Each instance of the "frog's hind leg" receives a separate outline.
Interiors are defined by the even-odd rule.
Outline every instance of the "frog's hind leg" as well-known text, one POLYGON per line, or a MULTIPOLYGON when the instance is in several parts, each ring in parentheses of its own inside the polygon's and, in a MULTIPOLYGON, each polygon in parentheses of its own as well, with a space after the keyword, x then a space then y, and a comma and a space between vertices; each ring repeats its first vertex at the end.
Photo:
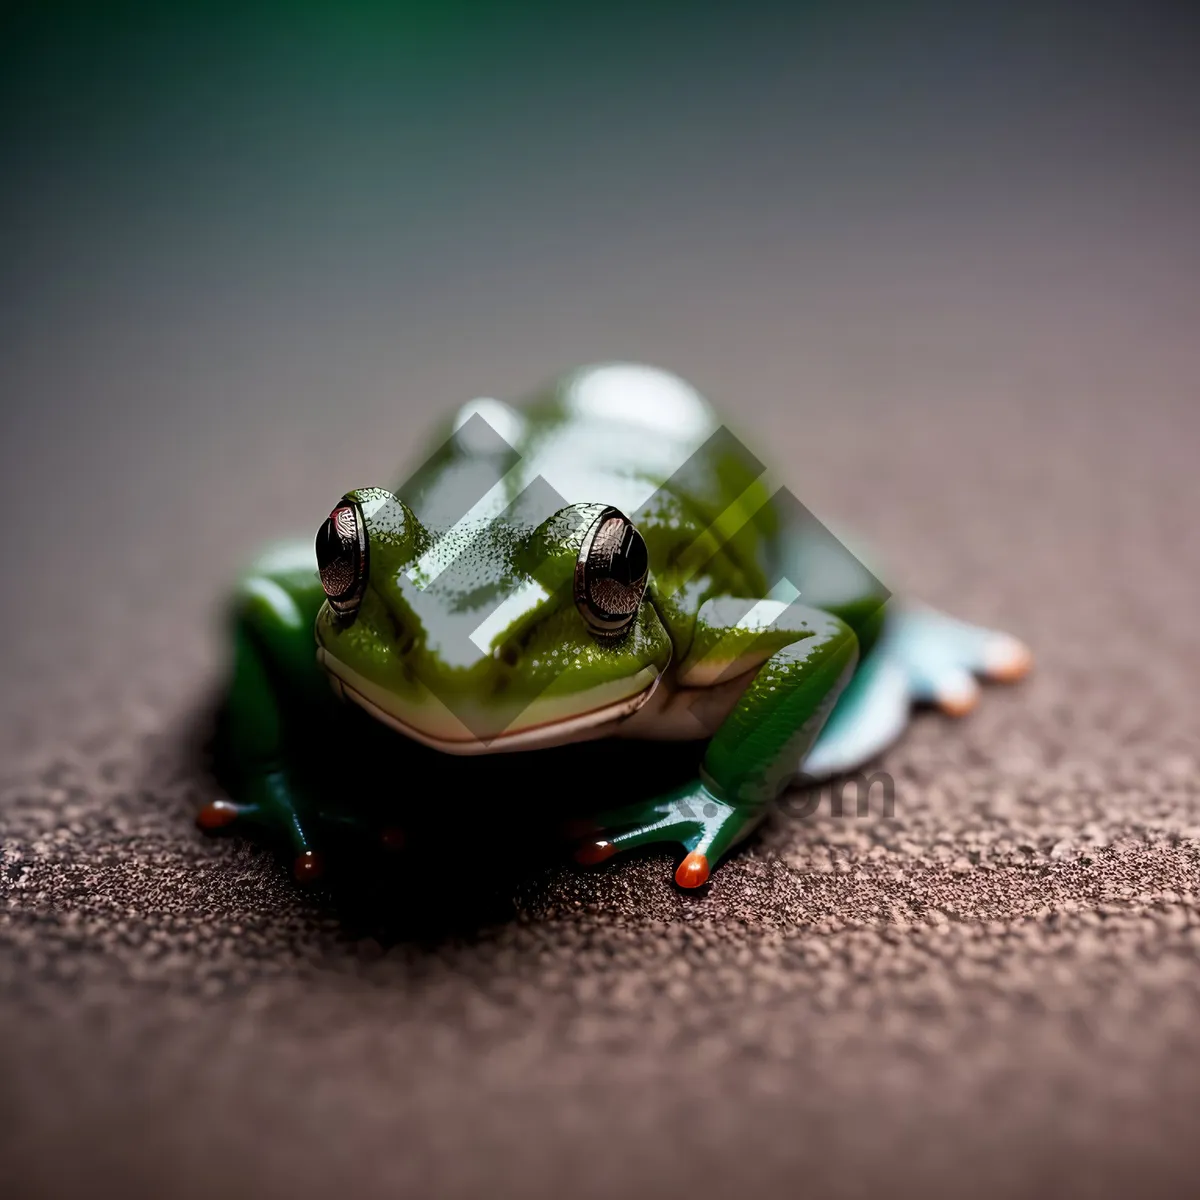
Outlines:
POLYGON ((965 623, 929 608, 913 606, 891 612, 883 633, 840 698, 811 752, 802 763, 799 775, 815 780, 858 768, 878 755, 899 736, 908 723, 913 703, 931 703, 953 716, 963 716, 974 708, 981 694, 977 678, 1008 683, 1022 678, 1032 666, 1032 655, 1024 644, 1007 634, 965 623))

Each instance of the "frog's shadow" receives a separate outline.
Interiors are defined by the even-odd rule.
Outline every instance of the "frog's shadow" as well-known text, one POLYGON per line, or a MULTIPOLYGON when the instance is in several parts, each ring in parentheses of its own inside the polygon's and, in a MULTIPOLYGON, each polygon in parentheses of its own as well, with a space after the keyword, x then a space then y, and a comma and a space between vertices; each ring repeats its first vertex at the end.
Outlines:
MULTIPOLYGON (((372 936, 384 944, 412 942, 434 943, 515 919, 522 910, 538 907, 537 895, 561 880, 563 866, 571 866, 571 849, 593 829, 597 814, 659 795, 695 775, 705 743, 662 743, 609 739, 531 751, 459 757, 426 748, 383 727, 349 705, 336 726, 321 741, 314 789, 321 803, 362 817, 348 833, 324 826, 321 845, 327 870, 318 884, 288 883, 304 892, 309 902, 336 918, 348 937, 372 936)), ((198 782, 206 800, 230 795, 215 750, 223 698, 213 694, 199 703, 182 736, 183 771, 198 782)), ((264 853, 274 853, 281 874, 289 875, 290 851, 276 840, 247 831, 246 837, 264 853)), ((206 837, 193 826, 185 836, 206 837)), ((195 811, 179 814, 190 823, 195 811)))

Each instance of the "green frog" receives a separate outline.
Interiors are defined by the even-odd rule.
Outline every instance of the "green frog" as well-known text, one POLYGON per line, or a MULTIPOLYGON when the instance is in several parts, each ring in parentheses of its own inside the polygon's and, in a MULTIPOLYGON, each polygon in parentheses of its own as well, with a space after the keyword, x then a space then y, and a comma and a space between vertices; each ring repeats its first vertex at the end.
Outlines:
POLYGON ((460 409, 414 473, 393 488, 363 487, 344 493, 311 541, 272 545, 241 579, 234 604, 232 676, 218 731, 217 755, 229 797, 211 802, 198 814, 201 828, 267 832, 289 848, 298 880, 319 878, 333 834, 350 826, 399 847, 411 811, 451 804, 464 786, 455 764, 476 759, 470 787, 493 787, 493 808, 519 816, 525 792, 561 798, 564 815, 586 796, 591 809, 574 829, 576 860, 593 865, 627 849, 665 843, 683 852, 674 877, 680 888, 697 888, 794 780, 833 776, 871 760, 902 732, 914 704, 931 703, 958 716, 979 698, 978 677, 1014 681, 1030 668, 1030 650, 1014 638, 899 600, 731 434, 698 390, 673 374, 638 364, 608 363, 572 371, 516 403, 481 397, 460 409), (684 745, 695 750, 684 777, 651 794, 639 793, 617 747, 634 739, 653 754, 684 745), (591 754, 572 761, 561 748, 585 743, 591 754))

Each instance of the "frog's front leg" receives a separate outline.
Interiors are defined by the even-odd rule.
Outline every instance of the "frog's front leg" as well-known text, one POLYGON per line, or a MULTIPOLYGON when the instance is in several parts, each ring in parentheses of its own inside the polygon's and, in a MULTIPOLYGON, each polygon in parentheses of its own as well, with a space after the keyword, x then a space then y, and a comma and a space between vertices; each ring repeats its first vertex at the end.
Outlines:
POLYGON ((685 688, 732 678, 761 666, 709 743, 697 780, 659 799, 597 818, 602 835, 582 846, 575 857, 584 864, 599 862, 622 850, 659 842, 680 842, 688 852, 675 874, 681 887, 697 887, 707 881, 712 866, 759 822, 768 806, 794 775, 797 765, 811 748, 858 661, 858 641, 852 629, 838 618, 820 610, 768 600, 752 605, 741 599, 723 598, 706 602, 700 610, 696 639, 680 667, 679 681, 685 688))
POLYGON ((313 839, 319 817, 305 787, 302 747, 320 713, 328 710, 332 698, 315 662, 311 629, 320 591, 306 573, 253 574, 240 584, 234 615, 234 656, 232 678, 218 732, 217 751, 219 773, 234 799, 212 801, 201 810, 196 820, 203 830, 260 831, 284 838, 293 852, 293 873, 301 882, 316 879, 323 872, 323 859, 313 839))

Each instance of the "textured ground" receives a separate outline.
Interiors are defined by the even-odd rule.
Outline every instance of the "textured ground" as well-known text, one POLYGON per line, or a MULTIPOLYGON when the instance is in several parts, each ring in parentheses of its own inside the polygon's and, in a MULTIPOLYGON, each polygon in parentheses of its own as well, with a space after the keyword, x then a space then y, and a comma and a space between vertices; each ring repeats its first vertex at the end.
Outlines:
MULTIPOLYGON (((1191 1195, 1200 1165, 1200 523, 1195 144, 1163 121, 1181 109, 1157 58, 1108 70, 1132 42, 1105 42, 1086 104, 1041 57, 994 73, 879 75, 905 48, 802 85, 828 103, 812 127, 805 92, 746 92, 756 142, 694 101, 692 141, 655 116, 630 141, 574 126, 498 174, 491 225, 482 206, 413 213, 393 179, 379 212, 333 192, 297 197, 289 173, 363 187, 372 157, 348 152, 324 174, 291 142, 261 177, 254 154, 222 158, 233 184, 184 171, 173 208, 150 176, 106 174, 110 157, 47 158, 23 177, 29 198, 15 264, 23 305, 6 314, 0 802, 0 1195, 361 1196, 1191 1195), (269 856, 197 834, 190 817, 212 792, 195 750, 223 660, 214 607, 236 565, 271 532, 313 529, 345 488, 389 481, 415 434, 465 396, 514 392, 561 365, 616 354, 654 359, 692 376, 732 412, 736 432, 770 452, 810 508, 865 533, 886 557, 888 583, 1030 642, 1037 672, 960 722, 925 714, 881 765, 896 778, 895 815, 778 817, 696 896, 677 893, 662 854, 584 872, 548 861, 501 888, 466 886, 479 854, 467 822, 391 909, 295 888, 269 856), (642 181, 634 207, 598 205, 596 186, 631 166, 642 181), (592 159, 564 184, 557 154, 583 136, 592 159), (707 149, 737 166, 712 184, 707 149), (394 206, 413 241, 388 243, 394 206), (839 107, 849 78, 871 102, 839 107)), ((487 148, 435 160, 448 177, 485 177, 487 148)), ((526 116, 477 107, 483 147, 496 120, 514 147, 526 116)), ((144 135, 165 154, 188 124, 167 122, 144 135)), ((204 161, 227 142, 183 141, 204 161)))
MULTIPOLYGON (((203 626, 180 598, 180 615, 110 623, 90 660, 64 632, 62 674, 36 677, 53 698, 22 709, 4 760, 2 945, 4 1160, 19 1181, 49 1190, 110 1177, 131 1194, 309 1194, 352 1177, 365 1194, 559 1194, 779 1192, 791 1184, 830 1193, 935 1184, 969 1165, 981 1194, 1026 1194, 1031 1185, 1125 1194, 1200 1167, 1193 1131, 1200 1094, 1200 781, 1194 699, 1200 654, 1195 615, 1197 478, 1185 460, 1199 430, 1192 410, 1117 405, 1077 425, 1039 396, 1016 401, 983 430, 934 401, 875 414, 869 494, 887 505, 888 546, 941 602, 1018 631, 1039 650, 1039 671, 1024 687, 989 693, 980 712, 958 724, 927 716, 883 763, 896 779, 895 817, 778 819, 697 897, 672 890, 666 858, 652 857, 587 874, 553 864, 473 917, 460 903, 447 931, 431 896, 416 938, 376 940, 319 894, 300 895, 269 858, 196 835, 188 816, 207 792, 188 750, 206 691, 203 626)), ((465 835, 446 852, 445 871, 468 874, 474 849, 465 835)), ((849 450, 854 432, 830 418, 829 441, 849 450)))

